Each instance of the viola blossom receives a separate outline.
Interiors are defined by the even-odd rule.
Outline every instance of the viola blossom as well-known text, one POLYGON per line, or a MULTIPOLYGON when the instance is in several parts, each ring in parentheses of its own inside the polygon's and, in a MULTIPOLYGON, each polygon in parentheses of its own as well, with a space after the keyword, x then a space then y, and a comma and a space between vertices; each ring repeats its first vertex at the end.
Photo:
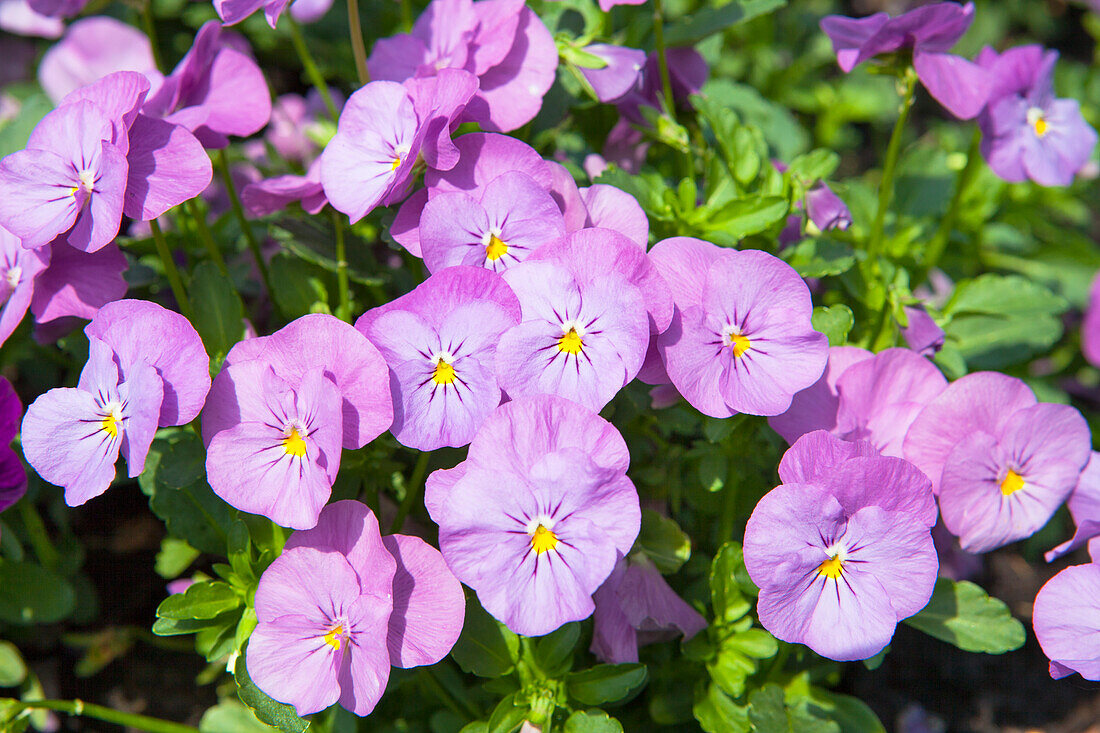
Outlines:
POLYGON ((919 355, 930 358, 940 351, 946 341, 946 334, 922 305, 903 307, 908 322, 906 326, 901 328, 901 333, 909 348, 919 355))
POLYGON ((486 131, 507 132, 517 129, 535 117, 556 76, 558 51, 550 32, 536 14, 519 0, 503 0, 499 2, 462 0, 433 0, 417 20, 410 33, 379 39, 373 45, 367 64, 371 79, 401 82, 415 78, 431 78, 446 69, 463 69, 477 77, 476 93, 459 119, 478 123, 486 131))
POLYGON ((36 12, 47 17, 52 17, 65 18, 74 16, 79 14, 87 4, 89 0, 28 0, 30 7, 36 12))
POLYGON ((504 278, 519 299, 523 310, 521 323, 505 332, 497 347, 496 374, 502 389, 512 397, 537 394, 559 394, 597 412, 639 373, 650 337, 645 301, 641 291, 620 274, 613 271, 579 279, 565 267, 553 261, 524 262, 505 271, 504 278))
POLYGON ((1094 366, 1100 366, 1100 272, 1093 279, 1090 287, 1088 304, 1085 310, 1084 317, 1081 327, 1081 344, 1082 352, 1086 360, 1094 366))
POLYGON ((158 71, 149 38, 138 29, 109 16, 94 16, 77 20, 66 29, 64 37, 46 51, 38 68, 38 79, 43 89, 55 104, 77 89, 90 84, 105 76, 118 71, 132 71, 146 76, 152 89, 158 87, 164 76, 158 71))
POLYGON ((1029 179, 1045 186, 1069 186, 1078 171, 1090 160, 1097 141, 1097 133, 1082 117, 1077 100, 1055 98, 1053 86, 1053 71, 1059 55, 1056 51, 1045 51, 1041 46, 1029 45, 1010 49, 1000 54, 987 46, 978 56, 978 63, 990 73, 992 90, 987 104, 978 121, 982 132, 981 152, 991 169, 1005 181, 1019 182, 1029 179))
MULTIPOLYGON (((280 158, 307 166, 316 159, 323 147, 318 141, 325 139, 332 123, 327 106, 319 92, 312 88, 304 97, 293 93, 283 94, 276 99, 273 105, 270 121, 264 133, 264 141, 270 144, 280 158)), ((338 112, 342 109, 346 100, 339 90, 330 88, 330 95, 338 112)))
POLYGON ((219 432, 212 437, 207 449, 206 472, 211 489, 231 506, 250 513, 263 515, 280 525, 297 529, 307 529, 315 525, 319 514, 329 497, 339 469, 343 431, 340 393, 335 384, 325 379, 322 367, 313 367, 293 386, 277 376, 270 366, 257 359, 230 365, 224 373, 235 384, 239 421, 234 427, 219 432))
POLYGON ((1066 568, 1049 580, 1040 590, 1035 599, 1032 618, 1035 635, 1044 653, 1050 660, 1049 671, 1051 678, 1058 679, 1078 672, 1086 680, 1100 680, 1100 565, 1093 563, 1066 568))
POLYGON ((930 599, 939 567, 930 529, 935 520, 936 508, 928 478, 904 459, 876 456, 868 444, 845 442, 823 432, 807 433, 788 450, 779 469, 782 484, 762 497, 746 525, 744 548, 746 570, 760 589, 757 607, 761 624, 782 641, 805 644, 820 655, 840 661, 872 658, 890 642, 899 621, 920 611, 930 599))
POLYGON ((271 367, 275 375, 295 389, 310 371, 316 368, 322 369, 326 379, 335 385, 341 397, 342 428, 340 432, 343 447, 353 450, 362 447, 389 428, 394 418, 386 363, 379 351, 356 329, 330 315, 312 314, 297 319, 270 336, 247 339, 236 344, 226 356, 222 370, 213 381, 203 410, 202 433, 204 443, 208 445, 217 433, 233 428, 240 422, 241 408, 237 392, 250 386, 236 383, 228 372, 228 366, 254 360, 271 367))
POLYGON ((602 60, 606 65, 599 68, 579 68, 582 74, 592 87, 599 102, 612 103, 623 97, 637 85, 646 62, 646 53, 640 50, 607 44, 595 43, 584 47, 584 51, 602 60))
MULTIPOLYGON (((639 81, 634 90, 619 99, 616 104, 623 117, 609 135, 609 142, 618 128, 630 129, 630 123, 649 125, 641 110, 642 106, 660 110, 664 104, 664 89, 658 53, 652 52, 647 57, 639 81)), ((709 69, 701 54, 691 47, 666 48, 666 58, 674 104, 685 105, 691 95, 699 92, 707 80, 709 69)))
POLYGON ((595 605, 593 635, 590 650, 601 661, 612 664, 638 663, 638 647, 648 644, 672 639, 679 635, 686 641, 708 626, 706 620, 673 591, 650 560, 635 552, 628 558, 619 557, 614 570, 593 596, 595 605))
POLYGON ((30 7, 28 0, 0 0, 0 30, 17 35, 56 39, 62 35, 65 27, 61 19, 44 16, 30 7))
POLYGON ((145 459, 157 427, 162 398, 162 383, 153 367, 144 363, 135 364, 122 380, 111 347, 96 338, 89 338, 89 357, 76 388, 55 388, 38 397, 28 408, 22 424, 23 451, 28 462, 42 478, 65 489, 65 503, 70 506, 78 506, 107 490, 115 476, 115 463, 121 451, 127 462, 131 479, 144 471, 145 459))
POLYGON ((393 435, 401 444, 427 452, 443 446, 461 447, 470 443, 482 421, 501 403, 501 391, 494 373, 494 360, 501 335, 520 321, 520 304, 501 277, 478 267, 458 266, 438 271, 407 295, 361 316, 355 327, 380 349, 390 368, 394 407, 393 435))
POLYGON ((49 249, 28 250, 22 247, 19 239, 0 226, 0 344, 4 343, 20 323, 31 303, 34 292, 36 276, 46 268, 49 262, 49 249))
POLYGON ((145 114, 181 125, 192 132, 206 149, 227 148, 230 136, 247 137, 259 131, 268 123, 271 112, 271 95, 262 72, 248 51, 247 42, 237 34, 224 30, 217 21, 208 21, 199 30, 191 49, 151 95, 142 110, 145 114))
POLYGON ((951 2, 939 2, 923 6, 894 17, 884 12, 858 19, 835 15, 826 16, 819 24, 832 42, 840 68, 847 73, 860 64, 877 56, 911 50, 913 66, 921 83, 936 100, 959 119, 971 119, 979 114, 986 102, 991 84, 990 74, 980 66, 962 57, 947 53, 966 32, 973 21, 974 3, 963 5, 951 2))
POLYGON ((1100 541, 1092 541, 1100 535, 1100 454, 1093 451, 1089 460, 1067 502, 1067 506, 1077 528, 1072 538, 1049 551, 1044 556, 1049 563, 1087 544, 1091 556, 1100 557, 1100 541))
POLYGON ((319 158, 310 165, 305 175, 288 174, 246 184, 242 189, 240 195, 243 207, 252 217, 262 217, 283 209, 292 202, 299 202, 306 213, 315 215, 319 213, 328 202, 321 180, 321 164, 319 158))
POLYGON ((22 409, 22 405, 10 382, 0 375, 0 512, 16 503, 25 494, 27 483, 25 468, 17 453, 11 448, 11 444, 18 432, 22 409))
POLYGON ((1074 407, 1039 403, 1023 381, 994 372, 976 372, 955 381, 925 407, 913 422, 904 441, 904 454, 933 480, 945 527, 958 537, 964 551, 982 553, 1029 536, 1041 528, 1072 492, 1090 457, 1091 440, 1087 423, 1074 407))
POLYGON ((848 367, 874 355, 869 351, 857 347, 840 346, 829 348, 827 364, 821 377, 812 385, 795 394, 789 408, 781 414, 767 418, 769 426, 791 445, 803 434, 817 430, 824 430, 835 433, 840 398, 837 387, 837 382, 848 367))
POLYGON ((355 92, 349 99, 340 115, 337 132, 321 154, 321 180, 326 195, 335 208, 356 222, 380 204, 389 205, 405 197, 414 165, 421 154, 429 165, 453 166, 459 160, 449 139, 453 124, 477 88, 477 79, 465 71, 445 70, 430 80, 420 80, 404 85, 388 81, 373 81, 355 92))
POLYGON ((657 338, 656 345, 670 381, 691 405, 711 417, 728 417, 738 412, 774 416, 788 410, 793 395, 821 378, 828 355, 827 337, 811 328, 812 303, 807 285, 789 265, 762 251, 725 249, 695 238, 675 237, 656 244, 649 255, 671 290, 676 309, 670 328, 657 338))
POLYGON ((814 226, 820 232, 836 229, 845 232, 852 224, 851 213, 846 204, 822 181, 818 181, 805 192, 804 201, 806 212, 814 226))
POLYGON ((460 581, 474 589, 484 609, 519 635, 542 636, 569 622, 585 619, 595 610, 592 595, 613 571, 618 555, 630 551, 640 527, 640 511, 637 494, 625 471, 629 459, 623 439, 611 424, 581 406, 560 397, 544 395, 516 399, 499 407, 484 423, 471 444, 467 460, 449 471, 435 471, 427 481, 425 503, 433 520, 439 525, 439 546, 448 566, 460 581))
POLYGON ((513 171, 497 177, 482 189, 477 199, 463 192, 444 192, 429 200, 424 207, 419 224, 419 241, 425 264, 430 272, 436 272, 446 267, 459 264, 480 266, 498 272, 523 260, 535 249, 564 235, 565 227, 561 212, 553 198, 533 179, 521 172, 513 171))

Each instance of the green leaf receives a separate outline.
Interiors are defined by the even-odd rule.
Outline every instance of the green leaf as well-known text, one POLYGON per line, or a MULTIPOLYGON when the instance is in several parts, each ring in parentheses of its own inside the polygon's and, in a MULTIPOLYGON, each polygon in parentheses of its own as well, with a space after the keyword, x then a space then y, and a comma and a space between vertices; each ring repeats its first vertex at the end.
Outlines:
POLYGON ((0 640, 0 687, 14 687, 20 685, 27 676, 27 669, 17 647, 10 642, 0 640))
POLYGON ((716 211, 706 212, 701 226, 718 244, 731 245, 749 235, 762 232, 786 217, 789 211, 789 202, 785 197, 775 196, 754 195, 733 200, 716 211))
MULTIPOLYGON (((41 119, 55 107, 47 96, 37 89, 37 84, 32 87, 28 86, 28 93, 18 100, 19 108, 14 118, 0 124, 0 158, 26 147, 31 132, 41 119)), ((11 85, 5 89, 6 92, 14 89, 16 85, 11 85)))
POLYGON ((238 656, 233 671, 237 686, 238 697, 250 709, 260 721, 288 733, 303 733, 311 724, 297 715, 293 707, 276 701, 265 694, 249 678, 246 666, 246 649, 238 656))
POLYGON ((211 261, 202 261, 194 268, 188 292, 190 300, 196 305, 193 324, 199 334, 208 353, 215 365, 220 365, 231 347, 244 337, 245 328, 243 307, 231 280, 211 261))
POLYGON ((242 599, 229 584, 221 581, 205 581, 192 584, 182 593, 173 594, 160 603, 156 611, 157 617, 172 619, 211 619, 240 605, 242 599))
POLYGON ((684 16, 683 20, 669 27, 665 36, 666 43, 670 46, 686 46, 693 45, 708 36, 775 10, 786 5, 786 0, 735 0, 720 7, 708 7, 698 12, 684 16))
POLYGON ((596 706, 604 704, 617 702, 624 699, 644 685, 647 679, 647 669, 644 664, 601 664, 586 670, 569 674, 565 679, 569 695, 583 704, 596 706))
POLYGON ((1021 277, 1012 275, 985 274, 975 279, 959 283, 952 297, 943 310, 946 315, 967 314, 987 314, 992 315, 1011 314, 1062 313, 1068 306, 1067 302, 1044 286, 1021 277))
POLYGON ((156 556, 155 563, 155 571, 161 577, 167 579, 174 579, 183 573, 201 554, 198 550, 192 547, 184 540, 170 536, 162 539, 161 547, 156 556))
POLYGON ((199 437, 188 430, 178 433, 172 442, 163 444, 160 458, 155 470, 155 479, 158 484, 169 488, 176 489, 188 486, 205 478, 205 466, 206 452, 199 437))
POLYGON ((638 538, 638 545, 653 562, 662 574, 676 573, 691 556, 691 540, 673 519, 665 517, 650 509, 643 509, 640 530, 638 538))
POLYGON ((157 618, 152 627, 152 632, 159 636, 171 636, 193 634, 209 628, 222 628, 227 624, 232 622, 240 616, 240 610, 232 609, 220 615, 209 619, 175 619, 157 618))
POLYGON ((452 656, 464 671, 483 677, 493 678, 502 676, 511 672, 519 658, 519 637, 483 610, 473 595, 467 597, 464 625, 460 636, 451 652, 452 656))
POLYGON ((605 712, 601 710, 590 710, 588 711, 575 711, 566 721, 564 727, 564 733, 622 733, 623 727, 616 719, 611 717, 605 712))
POLYGON ((200 733, 270 733, 276 729, 259 721, 251 710, 238 702, 230 699, 225 699, 205 712, 199 724, 200 733))
POLYGON ((748 717, 753 730, 762 733, 798 733, 793 728, 788 716, 785 702, 783 689, 776 684, 768 684, 749 693, 749 704, 748 717))
POLYGON ((75 596, 72 586, 62 577, 33 562, 20 562, 0 560, 0 621, 16 624, 41 624, 57 622, 69 616, 75 608, 75 596))
POLYGON ((855 251, 847 244, 827 238, 818 237, 804 240, 793 247, 789 247, 783 250, 781 257, 804 278, 818 278, 842 274, 852 268, 858 259, 855 251))
POLYGON ((746 679, 757 671, 758 665, 756 660, 771 658, 778 652, 778 644, 775 638, 764 629, 747 628, 722 640, 716 657, 707 663, 707 668, 713 680, 731 697, 738 698, 744 693, 746 679))
POLYGON ((743 552, 740 544, 732 541, 723 544, 712 563, 709 581, 715 625, 728 625, 740 619, 750 610, 752 604, 745 596, 739 576, 743 573, 747 578, 747 572, 744 568, 743 552))
POLYGON ((874 712, 862 701, 857 698, 837 693, 814 686, 810 686, 808 694, 794 708, 803 712, 817 721, 835 724, 836 728, 829 727, 822 730, 837 730, 841 733, 886 733, 883 725, 874 712))
POLYGON ((786 174, 791 177, 799 179, 811 186, 817 180, 826 179, 836 171, 840 161, 839 155, 831 150, 819 148, 805 154, 797 156, 789 163, 786 174))
POLYGON ((576 622, 568 623, 551 633, 538 639, 535 646, 535 661, 539 668, 550 678, 557 678, 566 672, 572 665, 572 655, 580 636, 580 624, 576 622))
POLYGON ((826 335, 830 346, 840 346, 845 344, 849 333, 854 324, 854 316, 850 308, 842 303, 831 307, 818 306, 813 309, 812 320, 813 329, 826 335))
POLYGON ((1000 654, 1020 648, 1025 642, 1025 631, 1023 625, 1013 617, 1005 603, 987 595, 983 589, 968 581, 957 582, 941 577, 936 582, 932 597, 927 606, 917 614, 905 620, 906 624, 966 651, 1000 654))
POLYGON ((716 685, 710 684, 702 695, 698 695, 693 707, 693 713, 703 730, 707 733, 749 733, 751 726, 748 714, 748 708, 737 704, 716 685))
POLYGON ((518 730, 526 718, 529 711, 528 706, 519 702, 516 694, 511 694, 502 699, 491 714, 487 729, 488 733, 512 733, 512 731, 518 730))
POLYGON ((316 303, 328 303, 328 295, 323 278, 324 270, 284 252, 279 252, 272 259, 269 266, 269 272, 273 291, 272 295, 280 309, 288 318, 295 318, 311 313, 316 303))

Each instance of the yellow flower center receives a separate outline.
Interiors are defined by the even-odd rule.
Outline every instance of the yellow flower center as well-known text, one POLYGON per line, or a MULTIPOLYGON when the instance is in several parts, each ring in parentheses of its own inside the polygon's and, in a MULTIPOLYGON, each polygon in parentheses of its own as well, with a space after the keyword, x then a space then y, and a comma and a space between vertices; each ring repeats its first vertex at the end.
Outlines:
POLYGON ((817 569, 818 574, 829 579, 835 580, 840 577, 843 571, 843 560, 841 560, 839 554, 836 554, 821 563, 817 569))
POLYGON ((323 639, 326 644, 330 645, 333 649, 338 651, 341 647, 344 630, 342 625, 337 625, 324 635, 323 639))
POLYGON ((393 160, 391 164, 391 171, 395 170, 401 165, 402 161, 401 156, 396 156, 393 160))
POLYGON ((1024 488, 1026 480, 1010 468, 999 486, 1004 496, 1008 496, 1024 488))
POLYGON ((750 339, 743 335, 736 333, 730 333, 727 337, 735 357, 740 357, 751 348, 751 343, 750 339))
POLYGON ((113 412, 103 418, 100 424, 100 429, 108 434, 112 439, 118 436, 119 429, 118 425, 119 419, 117 415, 113 412))
POLYGON ((303 437, 298 431, 297 427, 291 427, 290 432, 284 439, 282 443, 286 454, 298 457, 303 457, 306 453, 306 443, 303 437))
POLYGON ((440 385, 452 384, 456 379, 456 374, 453 366, 440 357, 436 365, 432 378, 435 384, 440 385))
POLYGON ((569 331, 559 338, 558 343, 559 351, 569 354, 574 355, 581 353, 583 346, 583 341, 581 337, 577 332, 575 327, 570 327, 569 331))
POLYGON ((1033 129, 1036 135, 1041 138, 1045 136, 1049 130, 1049 126, 1045 119, 1045 114, 1043 110, 1037 107, 1031 107, 1027 112, 1027 120, 1029 124, 1033 129))
POLYGON ((531 544, 537 555, 554 549, 559 542, 554 532, 540 523, 535 530, 531 538, 531 544))
POLYGON ((502 240, 495 234, 491 234, 488 244, 486 246, 486 258, 494 262, 506 254, 509 248, 507 243, 502 240))

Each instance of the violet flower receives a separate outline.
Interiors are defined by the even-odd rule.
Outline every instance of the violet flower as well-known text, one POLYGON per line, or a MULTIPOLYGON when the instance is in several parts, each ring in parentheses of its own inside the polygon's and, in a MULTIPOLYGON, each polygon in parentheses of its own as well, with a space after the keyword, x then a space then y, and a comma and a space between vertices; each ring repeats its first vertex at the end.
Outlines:
POLYGON ((1071 184, 1075 175, 1090 159, 1097 140, 1097 132, 1083 119, 1077 100, 1054 98, 1053 73, 1058 53, 1032 45, 1009 49, 1000 55, 987 46, 978 57, 978 63, 990 72, 992 88, 988 103, 978 121, 983 134, 980 150, 993 171, 1005 181, 1018 182, 1030 179, 1044 186, 1066 186, 1071 184))
MULTIPOLYGON (((640 110, 641 105, 660 110, 664 104, 664 87, 661 73, 659 55, 652 51, 647 58, 638 84, 634 90, 618 100, 616 104, 624 119, 620 123, 649 124, 640 110)), ((691 47, 665 49, 673 100, 675 104, 685 103, 691 95, 699 92, 707 80, 709 69, 701 54, 691 47)), ((615 129, 609 134, 607 144, 611 145, 615 134, 615 129)), ((605 150, 605 157, 614 158, 605 150)))
POLYGON ((26 472, 20 457, 10 446, 19 430, 19 425, 22 412, 22 405, 10 382, 0 375, 0 512, 17 502, 25 493, 27 485, 26 472))
POLYGON ((320 159, 313 162, 304 176, 289 174, 246 184, 240 194, 242 205, 252 217, 261 217, 283 209, 292 202, 300 202, 303 210, 310 214, 318 214, 328 202, 321 180, 320 159))
POLYGON ((1089 292, 1089 299, 1084 313, 1084 317, 1081 327, 1081 344, 1082 352, 1086 360, 1094 366, 1100 367, 1100 272, 1093 277, 1089 292))
POLYGON ((595 605, 593 635, 590 650, 601 661, 612 664, 638 663, 638 647, 682 636, 686 642, 707 626, 706 620, 674 592, 649 559, 634 552, 629 558, 619 557, 613 572, 593 595, 595 605))
POLYGON ((55 104, 77 89, 93 83, 103 77, 118 71, 135 71, 145 76, 153 89, 161 84, 163 76, 157 69, 148 37, 138 29, 109 16, 94 16, 77 20, 68 27, 63 38, 45 53, 38 68, 38 79, 43 89, 55 104))
POLYGON ((852 223, 851 213, 846 204, 822 181, 818 181, 805 192, 804 203, 808 216, 819 232, 827 231, 833 229, 844 231, 848 229, 852 223))
POLYGON ((780 485, 760 500, 746 526, 744 548, 746 569, 760 590, 757 608, 761 624, 780 640, 805 644, 822 656, 841 661, 871 658, 889 643, 898 622, 926 606, 937 576, 937 558, 930 531, 936 512, 929 481, 918 469, 902 459, 867 455, 873 448, 843 443, 820 431, 802 437, 787 453, 805 453, 797 461, 784 457, 780 485), (822 441, 832 447, 821 453, 822 441))
POLYGON ((933 480, 945 527, 959 537, 963 550, 982 553, 1029 536, 1042 528, 1074 488, 1090 457, 1091 441, 1087 423, 1074 408, 1064 405, 1037 403, 1034 395, 1023 381, 994 372, 976 372, 951 384, 922 410, 912 424, 904 441, 904 454, 933 480))
POLYGON ((781 414, 767 418, 770 427, 792 445, 803 434, 817 430, 835 432, 840 399, 836 383, 848 367, 862 360, 871 358, 873 354, 865 349, 849 346, 829 347, 827 364, 821 377, 812 385, 795 394, 789 408, 781 414))
POLYGON ((970 119, 978 115, 985 104, 991 83, 990 75, 986 70, 964 58, 947 53, 968 29, 973 20, 974 4, 961 5, 951 2, 940 2, 916 8, 894 18, 883 12, 857 19, 836 15, 825 16, 820 25, 832 42, 840 68, 847 73, 860 64, 880 55, 911 49, 913 66, 920 81, 933 97, 957 118, 970 119))
POLYGON ((711 417, 728 417, 738 412, 774 416, 788 410, 794 394, 818 381, 825 367, 828 352, 827 337, 811 328, 812 303, 807 285, 789 265, 763 251, 724 249, 698 239, 677 236, 659 243, 648 253, 672 291, 676 309, 670 328, 657 338, 657 347, 671 382, 692 406, 711 417))
POLYGON ((18 326, 31 303, 35 288, 35 278, 49 265, 49 249, 44 248, 29 250, 22 247, 19 239, 0 226, 0 345, 2 345, 18 326))
POLYGON ((1100 453, 1093 451, 1087 464, 1080 476, 1077 484, 1067 500, 1067 505, 1076 526, 1075 532, 1072 538, 1049 551, 1045 555, 1045 559, 1050 562, 1088 544, 1090 554, 1100 558, 1100 540, 1092 542, 1100 533, 1100 453))
POLYGON ((625 472, 630 457, 620 433, 608 422, 581 406, 558 396, 540 395, 518 398, 499 407, 483 424, 470 446, 467 460, 452 469, 433 472, 426 483, 425 503, 433 520, 440 526, 440 548, 449 568, 463 582, 475 590, 484 609, 517 633, 529 636, 543 635, 568 622, 587 618, 594 610, 592 595, 614 569, 617 555, 630 551, 641 525, 637 493, 625 472))
POLYGON ((13 34, 53 39, 60 37, 64 31, 65 26, 61 19, 44 16, 30 7, 28 0, 0 0, 0 29, 13 34))
POLYGON ((478 267, 460 266, 440 270, 407 295, 361 316, 355 327, 380 349, 390 367, 394 406, 394 423, 389 429, 401 444, 426 452, 444 446, 460 447, 469 444, 483 420, 501 403, 501 391, 494 372, 496 349, 502 334, 520 321, 520 303, 501 277, 478 267))
POLYGON ((611 103, 623 97, 637 85, 646 61, 646 54, 641 50, 600 43, 595 43, 584 47, 584 51, 606 61, 606 66, 599 68, 580 68, 582 75, 592 86, 600 102, 611 103))
POLYGON ((263 7, 265 17, 270 27, 275 29, 280 16, 291 0, 213 0, 213 7, 224 25, 233 25, 242 21, 263 7))
POLYGON ((37 274, 33 284, 34 293, 31 302, 31 310, 39 327, 59 325, 78 319, 94 319, 101 307, 125 297, 128 287, 122 273, 128 268, 127 260, 116 244, 112 243, 92 253, 82 252, 61 241, 48 247, 30 251, 49 256, 49 265, 37 274))
POLYGON ((1035 599, 1032 618, 1035 635, 1043 651, 1050 660, 1049 671, 1052 678, 1058 679, 1077 672, 1086 680, 1100 680, 1100 565, 1092 563, 1066 568, 1049 580, 1040 590, 1035 599))

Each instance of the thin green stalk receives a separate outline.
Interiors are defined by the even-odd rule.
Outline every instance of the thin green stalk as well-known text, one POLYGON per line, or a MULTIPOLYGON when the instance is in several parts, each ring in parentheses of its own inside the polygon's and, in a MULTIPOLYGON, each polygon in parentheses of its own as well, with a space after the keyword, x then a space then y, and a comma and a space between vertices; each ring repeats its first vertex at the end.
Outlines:
POLYGON ((367 57, 359 14, 358 0, 347 0, 350 39, 358 78, 360 85, 366 85, 370 79, 366 61, 367 57))
MULTIPOLYGON (((735 487, 729 480, 728 474, 725 483, 722 489, 723 497, 721 512, 717 529, 718 533, 717 540, 719 545, 733 538, 734 527, 737 515, 736 511, 738 494, 735 487)), ((747 421, 747 417, 742 414, 729 419, 734 420, 731 430, 730 437, 747 421)))
POLYGON ((344 228, 340 213, 333 209, 331 213, 335 231, 335 238, 337 265, 337 276, 339 300, 337 315, 343 320, 351 323, 351 312, 349 286, 348 269, 344 228))
POLYGON ((228 270, 223 256, 206 224, 201 212, 193 199, 184 202, 184 208, 194 224, 199 236, 211 257, 223 275, 228 275, 228 270))
POLYGON ((867 249, 869 260, 876 261, 882 252, 886 214, 892 202, 894 187, 894 180, 905 126, 913 101, 917 76, 911 66, 906 71, 902 81, 904 87, 899 114, 889 142, 881 180, 879 186, 878 205, 867 249))
POLYGON ((162 59, 159 52, 158 42, 152 10, 152 0, 147 0, 143 3, 142 14, 142 20, 147 37, 148 36, 155 65, 159 69, 163 69, 162 59))
POLYGON ((7 701, 11 712, 15 714, 27 709, 46 709, 95 719, 151 733, 199 733, 198 729, 190 726, 147 716, 124 712, 76 699, 72 700, 61 700, 7 701))
POLYGON ((291 30, 291 39, 308 78, 321 97, 333 121, 338 122, 339 112, 331 95, 329 88, 324 79, 307 47, 299 25, 289 12, 286 16, 291 30))
POLYGON ((979 129, 975 128, 967 154, 967 163, 957 177, 955 190, 947 212, 941 220, 938 228, 926 247, 922 270, 925 276, 937 263, 944 251, 959 215, 963 199, 973 183, 981 166, 981 158, 980 149, 981 133, 979 129))
POLYGON ((421 452, 415 465, 412 473, 406 485, 406 494, 398 510, 390 529, 391 534, 399 531, 414 505, 421 496, 426 472, 431 452, 421 452))
POLYGON ((413 21, 411 4, 410 0, 401 0, 401 13, 402 25, 405 32, 411 32, 413 25, 413 21))
POLYGON ((156 219, 151 219, 149 223, 156 248, 164 266, 168 281, 182 313, 189 320, 193 320, 193 311, 180 275, 167 244, 162 231, 156 219))
POLYGON ((58 552, 49 539, 44 523, 32 501, 22 501, 18 503, 21 518, 36 556, 42 565, 48 569, 55 569, 60 561, 58 552))
POLYGON ((244 233, 248 246, 252 253, 265 288, 273 301, 273 291, 267 266, 263 258, 260 246, 253 232, 250 224, 244 212, 240 199, 233 182, 225 149, 220 149, 218 153, 218 166, 235 215, 244 233))
POLYGON ((664 94, 664 100, 667 112, 672 119, 676 121, 675 105, 663 33, 663 13, 662 0, 654 0, 654 32, 656 48, 658 55, 661 78, 664 94))

